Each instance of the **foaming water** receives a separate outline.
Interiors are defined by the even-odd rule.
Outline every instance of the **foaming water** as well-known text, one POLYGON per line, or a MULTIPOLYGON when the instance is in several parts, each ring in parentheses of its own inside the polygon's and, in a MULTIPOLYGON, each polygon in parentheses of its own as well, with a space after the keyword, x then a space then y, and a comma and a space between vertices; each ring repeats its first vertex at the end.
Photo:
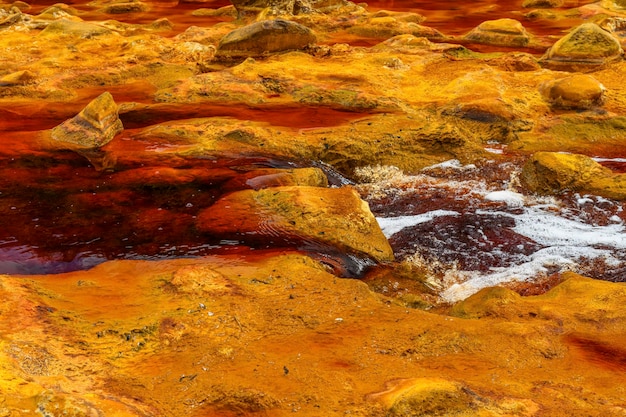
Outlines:
POLYGON ((362 190, 378 217, 379 224, 390 242, 398 258, 407 262, 414 262, 428 269, 441 286, 443 298, 451 302, 461 300, 486 287, 521 281, 538 281, 558 272, 573 271, 595 278, 613 281, 626 281, 626 227, 623 203, 596 196, 572 194, 556 197, 540 197, 521 193, 516 184, 517 168, 512 164, 487 163, 483 166, 462 166, 457 160, 424 169, 419 175, 406 176, 395 173, 378 182, 363 186, 362 190), (385 215, 384 206, 391 207, 392 216, 385 215))

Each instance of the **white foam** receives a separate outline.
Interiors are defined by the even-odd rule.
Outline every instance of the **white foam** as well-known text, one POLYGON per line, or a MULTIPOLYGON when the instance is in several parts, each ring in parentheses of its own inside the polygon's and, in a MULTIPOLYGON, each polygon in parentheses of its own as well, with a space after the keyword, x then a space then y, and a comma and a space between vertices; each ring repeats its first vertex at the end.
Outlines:
POLYGON ((544 246, 574 246, 578 247, 603 246, 618 249, 626 249, 626 236, 623 222, 613 224, 605 226, 596 226, 560 217, 551 213, 532 207, 526 209, 523 214, 515 215, 507 213, 502 214, 515 218, 516 225, 512 230, 531 239, 544 246))
MULTIPOLYGON (((611 254, 613 250, 626 249, 626 236, 624 222, 603 226, 595 226, 557 216, 553 212, 530 206, 520 214, 498 212, 498 214, 514 218, 516 225, 512 230, 546 247, 522 258, 525 262, 505 268, 491 268, 487 274, 474 271, 457 271, 456 278, 461 282, 452 285, 441 294, 444 299, 450 302, 455 302, 466 298, 483 288, 513 281, 525 281, 547 273, 550 268, 567 269, 574 268, 581 258, 602 258, 609 264, 616 264, 620 261, 611 254)), ((477 210, 478 214, 486 214, 491 212, 477 210)))
POLYGON ((502 202, 506 203, 510 207, 523 207, 525 200, 524 195, 512 191, 504 190, 499 191, 494 191, 489 193, 484 196, 485 200, 489 201, 502 202))
POLYGON ((608 158, 594 157, 593 160, 597 162, 611 162, 622 163, 626 163, 626 158, 608 158))
POLYGON ((550 268, 556 267, 560 270, 574 269, 578 260, 582 257, 596 258, 603 257, 609 265, 618 261, 611 254, 610 250, 597 249, 585 247, 567 246, 544 248, 526 257, 527 261, 520 264, 504 268, 491 268, 490 273, 483 273, 476 271, 457 271, 455 279, 463 282, 453 284, 441 293, 442 298, 449 302, 458 302, 485 288, 515 281, 528 281, 538 276, 546 275, 550 268))
POLYGON ((388 238, 405 228, 431 221, 436 217, 447 216, 457 216, 461 214, 459 212, 447 210, 436 210, 418 215, 381 218, 377 218, 378 223, 384 234, 388 238))
POLYGON ((443 162, 426 167, 421 170, 424 171, 428 171, 434 169, 451 169, 462 170, 473 169, 477 167, 473 164, 463 165, 459 160, 455 159, 451 159, 443 162))

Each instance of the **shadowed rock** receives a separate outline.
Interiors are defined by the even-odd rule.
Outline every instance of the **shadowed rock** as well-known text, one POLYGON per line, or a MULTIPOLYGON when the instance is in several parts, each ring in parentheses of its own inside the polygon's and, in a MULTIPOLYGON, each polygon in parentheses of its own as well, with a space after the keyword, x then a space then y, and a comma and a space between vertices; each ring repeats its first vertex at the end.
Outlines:
POLYGON ((216 57, 241 57, 258 56, 270 53, 301 49, 316 42, 316 37, 310 29, 297 23, 279 19, 257 22, 239 29, 233 31, 224 36, 220 42, 216 53, 216 57))
POLYGON ((584 23, 573 30, 554 44, 539 61, 543 66, 550 69, 568 71, 578 71, 583 72, 596 70, 606 64, 620 59, 623 51, 619 42, 611 33, 603 29, 595 23, 584 23))

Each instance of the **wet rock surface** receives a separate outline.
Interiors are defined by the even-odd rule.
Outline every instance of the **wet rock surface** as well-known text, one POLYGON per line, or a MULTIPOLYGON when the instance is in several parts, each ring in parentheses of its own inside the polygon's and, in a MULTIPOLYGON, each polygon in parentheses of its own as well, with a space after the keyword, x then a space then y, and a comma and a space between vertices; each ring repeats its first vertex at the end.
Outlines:
POLYGON ((153 2, 148 0, 57 3, 0 2, 0 297, 0 415, 211 416, 427 416, 620 416, 624 414, 626 238, 625 182, 626 88, 623 81, 623 5, 619 2, 456 2, 454 11, 440 2, 252 1, 153 2))
POLYGON ((316 38, 310 29, 300 24, 284 20, 276 19, 257 22, 229 33, 221 39, 216 52, 216 57, 239 57, 260 56, 265 54, 302 49, 315 43, 316 38))

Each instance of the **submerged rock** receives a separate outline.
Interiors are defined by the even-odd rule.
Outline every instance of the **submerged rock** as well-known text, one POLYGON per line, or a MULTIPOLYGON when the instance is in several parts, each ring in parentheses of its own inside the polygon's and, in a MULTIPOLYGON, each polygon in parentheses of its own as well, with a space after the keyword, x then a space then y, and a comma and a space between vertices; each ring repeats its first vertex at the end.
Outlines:
POLYGON ((221 39, 216 52, 216 57, 241 57, 260 56, 265 54, 302 49, 316 42, 316 37, 310 29, 297 23, 280 19, 257 22, 247 26, 235 30, 229 33, 221 39))
POLYGON ((263 189, 258 191, 245 190, 232 193, 219 200, 213 205, 199 214, 197 224, 199 230, 215 235, 247 241, 259 240, 263 242, 303 242, 310 245, 315 243, 334 246, 341 250, 359 254, 364 254, 378 261, 393 261, 393 254, 390 246, 368 206, 353 188, 325 188, 305 186, 287 186, 263 189))
POLYGON ((94 149, 102 147, 112 140, 115 136, 123 130, 123 126, 118 114, 118 107, 110 93, 105 92, 89 103, 78 115, 71 119, 52 129, 52 138, 57 141, 68 145, 73 149, 94 149))
POLYGON ((484 44, 501 46, 520 47, 528 45, 530 41, 530 36, 526 30, 519 21, 507 18, 492 20, 483 22, 477 27, 465 35, 464 39, 468 41, 484 44))
POLYGON ((605 90, 604 86, 593 77, 589 75, 578 74, 541 84, 539 88, 544 98, 553 106, 557 108, 572 109, 588 109, 593 107, 600 106, 604 103, 604 96, 605 90))
POLYGON ((544 67, 555 70, 584 72, 596 70, 609 63, 620 59, 623 51, 619 42, 611 33, 603 29, 595 23, 584 23, 573 30, 555 43, 545 54, 539 61, 544 67))

